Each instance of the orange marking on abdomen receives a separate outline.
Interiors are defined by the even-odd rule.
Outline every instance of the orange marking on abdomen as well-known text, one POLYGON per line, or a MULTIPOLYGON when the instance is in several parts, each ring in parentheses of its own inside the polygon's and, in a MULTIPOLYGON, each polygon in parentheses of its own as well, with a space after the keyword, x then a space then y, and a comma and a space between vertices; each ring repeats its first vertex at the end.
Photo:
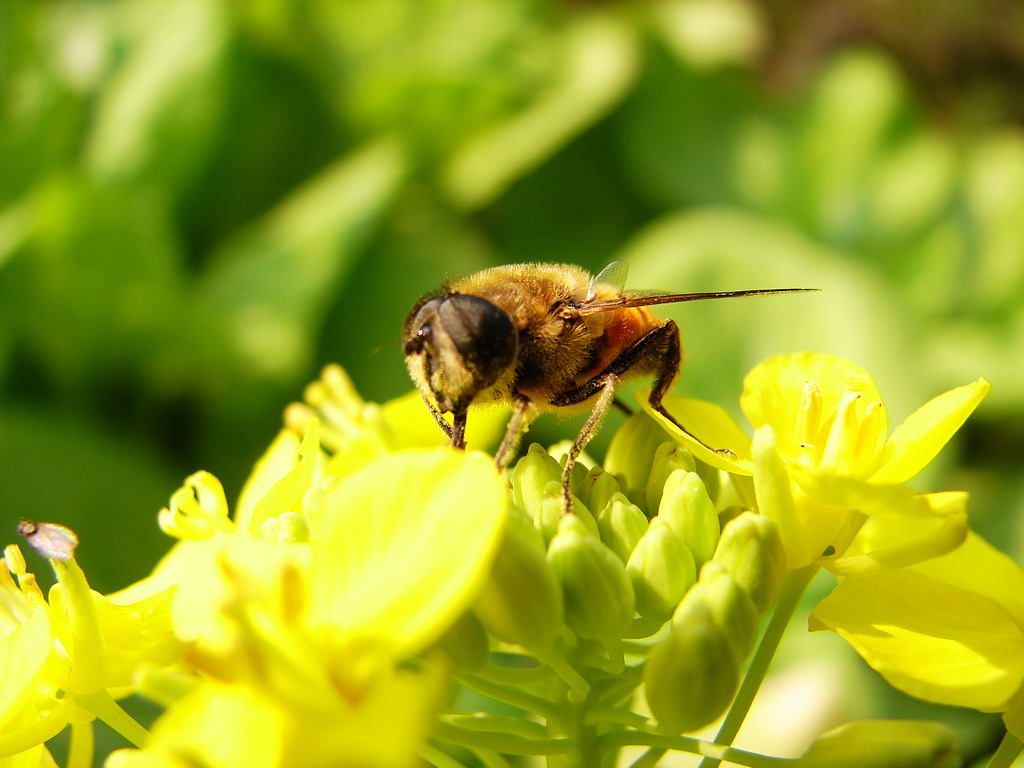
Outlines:
POLYGON ((599 354, 593 367, 580 376, 579 382, 585 381, 602 372, 626 349, 661 323, 650 311, 643 307, 633 307, 613 311, 605 327, 599 345, 599 354))

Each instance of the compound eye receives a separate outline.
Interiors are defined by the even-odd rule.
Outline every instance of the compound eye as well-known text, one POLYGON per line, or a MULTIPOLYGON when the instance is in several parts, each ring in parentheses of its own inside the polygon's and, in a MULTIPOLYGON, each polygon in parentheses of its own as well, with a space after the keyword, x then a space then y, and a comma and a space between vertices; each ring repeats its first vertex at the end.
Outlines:
POLYGON ((414 336, 405 341, 403 351, 405 355, 412 355, 421 353, 427 344, 429 344, 432 338, 433 330, 428 322, 417 329, 414 336))
POLYGON ((448 294, 438 309, 438 319, 466 365, 473 373, 481 387, 489 386, 515 361, 518 350, 518 333, 507 313, 485 299, 476 296, 461 294, 448 294))

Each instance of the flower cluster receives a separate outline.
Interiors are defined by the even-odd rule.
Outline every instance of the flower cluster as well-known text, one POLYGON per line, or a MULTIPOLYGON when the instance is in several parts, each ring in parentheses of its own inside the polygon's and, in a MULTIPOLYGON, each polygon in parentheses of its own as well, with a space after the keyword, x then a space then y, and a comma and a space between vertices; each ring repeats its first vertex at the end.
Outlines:
MULTIPOLYGON (((177 543, 146 579, 107 597, 91 591, 73 557, 74 534, 53 524, 25 525, 26 542, 51 560, 59 582, 46 599, 14 546, 8 547, 0 573, 0 765, 52 766, 44 741, 70 725, 72 765, 91 761, 91 723, 99 717, 135 746, 109 755, 108 768, 267 766, 506 766, 508 755, 537 755, 566 768, 612 764, 624 746, 645 749, 633 766, 654 766, 669 749, 755 767, 770 759, 731 746, 799 598, 821 567, 839 575, 838 585, 812 615, 812 629, 835 629, 894 686, 925 699, 1002 712, 1013 740, 1024 736, 1024 588, 1024 571, 967 530, 964 493, 919 494, 906 485, 936 454, 987 393, 984 380, 935 397, 889 435, 887 414, 870 375, 843 359, 805 354, 768 359, 749 374, 741 404, 754 429, 752 439, 715 404, 669 397, 664 403, 686 432, 654 412, 634 414, 614 437, 602 467, 583 456, 572 472, 572 514, 565 514, 561 485, 563 451, 534 445, 501 477, 488 455, 438 446, 438 430, 414 395, 379 406, 361 401, 341 369, 331 366, 286 413, 286 427, 259 461, 231 514, 219 481, 204 471, 189 477, 157 519, 177 543), (134 692, 165 707, 150 733, 138 726, 116 702, 134 692), (688 735, 725 715, 712 742, 688 735)), ((932 723, 856 723, 824 735, 794 766, 955 765, 950 734, 932 723)), ((483 411, 471 420, 470 446, 487 443, 505 414, 483 411)))

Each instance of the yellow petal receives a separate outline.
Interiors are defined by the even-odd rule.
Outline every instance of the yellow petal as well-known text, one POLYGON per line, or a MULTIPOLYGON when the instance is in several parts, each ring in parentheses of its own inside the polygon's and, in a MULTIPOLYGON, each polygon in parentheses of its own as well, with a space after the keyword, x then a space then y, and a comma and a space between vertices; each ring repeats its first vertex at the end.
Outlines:
POLYGON ((872 478, 876 483, 903 483, 914 476, 929 463, 975 409, 990 389, 990 383, 983 378, 972 383, 949 391, 932 399, 912 414, 895 430, 884 448, 882 465, 872 478))
POLYGON ((1013 559, 996 549, 975 533, 971 532, 964 544, 949 554, 937 559, 925 561, 913 567, 914 571, 942 582, 992 598, 1008 609, 1024 627, 1024 571, 1013 559))
POLYGON ((882 570, 909 566, 947 554, 962 544, 966 539, 968 532, 966 514, 960 513, 941 517, 937 525, 924 525, 918 520, 919 533, 912 538, 896 542, 862 554, 852 555, 848 554, 831 560, 825 559, 823 565, 835 574, 845 576, 864 575, 882 570))
POLYGON ((825 505, 853 509, 871 516, 901 515, 908 516, 931 516, 935 513, 925 497, 917 494, 908 486, 893 484, 879 484, 817 471, 798 464, 791 464, 788 468, 793 480, 812 498, 825 505))
POLYGON ((831 628, 839 632, 876 671, 895 687, 911 695, 931 701, 992 711, 1002 709, 1024 680, 1024 631, 1008 610, 995 599, 951 585, 906 568, 862 577, 846 578, 812 613, 811 629, 831 628))
POLYGON ((480 453, 438 449, 395 454, 377 461, 342 481, 329 493, 321 522, 313 537, 311 623, 335 637, 377 640, 400 655, 433 642, 463 611, 486 574, 502 529, 507 493, 490 457, 480 453))
POLYGON ((256 505, 265 496, 272 486, 294 469, 299 459, 300 436, 290 429, 283 429, 278 434, 270 446, 258 461, 243 488, 236 506, 235 521, 240 528, 257 532, 259 527, 253 523, 256 505))
POLYGON ((820 416, 821 427, 813 431, 823 438, 826 433, 823 428, 831 423, 846 390, 854 389, 860 393, 858 409, 865 409, 870 403, 882 400, 869 372, 840 357, 805 352, 772 357, 756 366, 746 377, 740 402, 742 410, 755 429, 770 424, 776 433, 780 452, 786 459, 793 460, 799 456, 799 444, 804 436, 797 436, 797 425, 801 422, 800 413, 806 384, 815 382, 821 394, 820 416))
MULTIPOLYGON (((45 664, 54 651, 51 623, 45 606, 41 605, 32 609, 31 614, 11 632, 0 638, 0 680, 4 681, 0 689, 0 732, 6 729, 12 719, 37 693, 38 680, 45 670, 45 664)), ((61 687, 64 680, 50 681, 54 688, 61 687)))
POLYGON ((678 442, 689 448, 697 458, 709 465, 732 473, 750 476, 754 473, 750 451, 750 439, 739 425, 720 406, 701 400, 671 396, 665 397, 662 404, 665 408, 686 431, 682 430, 651 407, 648 401, 650 389, 640 389, 635 394, 636 399, 647 413, 653 418, 678 442))

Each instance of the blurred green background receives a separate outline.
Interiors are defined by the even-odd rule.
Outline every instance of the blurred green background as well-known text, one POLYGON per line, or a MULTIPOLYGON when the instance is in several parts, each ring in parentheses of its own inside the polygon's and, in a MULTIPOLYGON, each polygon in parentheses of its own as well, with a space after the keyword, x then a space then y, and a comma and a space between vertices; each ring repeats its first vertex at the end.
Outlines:
MULTIPOLYGON (((344 364, 367 399, 383 401, 410 389, 397 341, 409 305, 447 276, 512 261, 567 261, 596 270, 614 258, 630 262, 632 288, 685 291, 797 286, 822 287, 822 294, 688 305, 667 310, 682 326, 688 361, 679 391, 735 408, 743 373, 768 354, 804 349, 845 355, 875 373, 895 424, 929 397, 984 375, 994 384, 989 398, 919 487, 970 489, 973 525, 1004 550, 1021 559, 1024 470, 1024 6, 1014 0, 911 2, 688 0, 561 2, 497 0, 131 0, 77 1, 3 0, 0 11, 0 522, 9 542, 18 517, 65 523, 80 532, 82 561, 95 587, 110 591, 144 574, 167 545, 154 516, 186 474, 204 467, 223 479, 230 499, 279 426, 281 410, 328 361, 344 364)), ((575 427, 548 416, 530 433, 543 442, 571 436, 575 427)), ((991 720, 971 720, 973 745, 981 750, 997 727, 991 720)), ((907 705, 867 693, 854 712, 907 705)))

